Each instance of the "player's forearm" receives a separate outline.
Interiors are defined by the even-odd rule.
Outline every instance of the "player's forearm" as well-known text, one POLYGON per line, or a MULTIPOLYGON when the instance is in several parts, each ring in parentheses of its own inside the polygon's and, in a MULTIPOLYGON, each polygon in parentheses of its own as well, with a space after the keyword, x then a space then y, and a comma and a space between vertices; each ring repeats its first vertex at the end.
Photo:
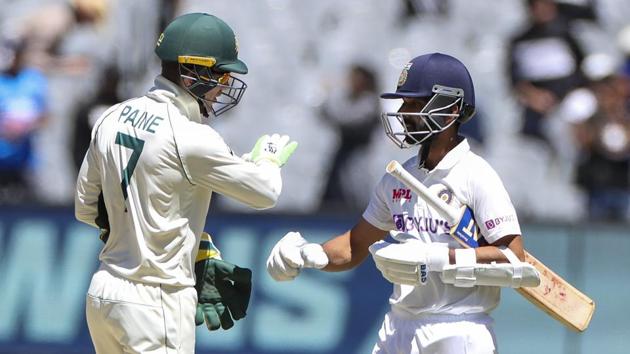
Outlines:
POLYGON ((93 204, 86 204, 77 196, 75 199, 75 215, 76 219, 93 227, 98 228, 98 227, 95 221, 98 215, 97 210, 97 206, 96 202, 93 204))
MULTIPOLYGON (((508 262, 507 258, 500 251, 498 247, 492 246, 484 246, 475 249, 476 258, 478 263, 489 263, 493 262, 502 263, 508 262)), ((451 258, 451 264, 454 264, 454 258, 451 258)))
POLYGON ((361 255, 360 252, 353 251, 351 243, 350 231, 347 232, 332 239, 323 244, 323 248, 329 259, 328 265, 323 269, 324 271, 335 272, 348 270, 353 268, 360 264, 366 257, 368 253, 361 255))
POLYGON ((264 163, 259 166, 257 166, 252 163, 247 163, 239 166, 234 165, 215 170, 212 176, 214 180, 207 182, 210 187, 217 192, 226 196, 230 197, 255 209, 267 209, 275 206, 282 189, 282 181, 279 168, 277 166, 264 163))
POLYGON ((500 251, 499 247, 507 247, 517 256, 520 261, 525 261, 525 256, 522 241, 522 237, 519 235, 510 235, 503 237, 496 242, 489 246, 485 246, 476 248, 477 263, 488 263, 495 262, 502 263, 509 262, 504 253, 500 251))
POLYGON ((98 193, 95 192, 96 190, 95 186, 80 178, 77 184, 77 189, 75 195, 74 205, 75 209, 75 215, 76 219, 89 225, 98 228, 95 221, 98 215, 98 193))

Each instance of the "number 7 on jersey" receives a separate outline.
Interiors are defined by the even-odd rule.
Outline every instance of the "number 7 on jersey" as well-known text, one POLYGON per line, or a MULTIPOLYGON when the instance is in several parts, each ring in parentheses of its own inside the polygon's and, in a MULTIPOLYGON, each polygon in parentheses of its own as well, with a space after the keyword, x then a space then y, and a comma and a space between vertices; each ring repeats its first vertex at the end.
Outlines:
POLYGON ((116 136, 116 144, 121 145, 125 147, 133 150, 126 167, 122 170, 121 175, 121 185, 123 196, 126 201, 128 196, 127 192, 127 188, 129 184, 139 158, 144 146, 144 140, 119 132, 118 132, 116 136))

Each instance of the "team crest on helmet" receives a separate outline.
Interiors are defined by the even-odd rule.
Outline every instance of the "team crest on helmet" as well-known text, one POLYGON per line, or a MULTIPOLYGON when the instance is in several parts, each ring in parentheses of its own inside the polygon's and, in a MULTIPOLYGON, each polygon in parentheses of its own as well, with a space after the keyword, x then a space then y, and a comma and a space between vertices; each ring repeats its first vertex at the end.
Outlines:
POLYGON ((402 70, 401 74, 400 74, 397 86, 399 87, 405 84, 406 81, 408 76, 408 72, 412 65, 412 62, 408 62, 402 70))
POLYGON ((157 41, 156 46, 158 46, 158 48, 161 44, 164 38, 164 33, 162 32, 159 37, 157 41))
POLYGON ((445 188, 438 193, 438 197, 442 200, 448 204, 450 204, 451 201, 453 197, 453 193, 449 190, 445 188))
POLYGON ((235 41, 235 51, 237 55, 239 51, 239 42, 237 37, 235 33, 234 39, 235 41))

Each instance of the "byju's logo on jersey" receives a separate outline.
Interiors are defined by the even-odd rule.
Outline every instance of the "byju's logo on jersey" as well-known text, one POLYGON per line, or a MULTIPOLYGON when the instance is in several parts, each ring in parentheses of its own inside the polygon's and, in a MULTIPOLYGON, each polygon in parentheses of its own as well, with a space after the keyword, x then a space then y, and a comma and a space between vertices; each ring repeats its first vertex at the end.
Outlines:
POLYGON ((393 214, 393 219, 396 229, 401 231, 405 231, 405 215, 401 214, 395 214, 394 216, 393 214))
POLYGON ((392 194, 392 199, 395 203, 396 202, 400 201, 401 199, 410 200, 411 198, 411 191, 410 189, 402 188, 396 188, 398 189, 393 189, 392 194))
POLYGON ((422 232, 427 232, 435 234, 449 232, 451 227, 446 220, 429 218, 420 216, 416 217, 405 214, 394 214, 392 215, 395 226, 398 231, 407 232, 415 230, 422 232))
POLYGON ((505 222, 512 222, 516 220, 516 216, 514 214, 510 214, 512 215, 503 216, 492 219, 486 220, 484 223, 486 227, 487 230, 490 230, 505 222))

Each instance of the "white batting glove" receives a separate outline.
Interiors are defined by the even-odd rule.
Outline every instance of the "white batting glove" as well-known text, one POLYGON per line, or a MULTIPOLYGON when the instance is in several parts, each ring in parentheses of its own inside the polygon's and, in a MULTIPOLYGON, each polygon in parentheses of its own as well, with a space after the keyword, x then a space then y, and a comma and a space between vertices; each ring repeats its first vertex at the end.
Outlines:
POLYGON ((267 260, 266 266, 268 272, 273 279, 277 281, 287 281, 292 280, 299 275, 302 268, 313 268, 320 269, 325 267, 329 262, 328 258, 321 245, 314 243, 310 243, 302 237, 299 232, 289 232, 280 240, 276 244, 273 248, 267 260))
POLYGON ((299 144, 295 141, 290 141, 289 135, 272 134, 274 135, 264 135, 259 138, 251 152, 243 155, 242 158, 248 161, 258 164, 262 161, 269 161, 275 164, 279 167, 282 167, 293 153, 299 144))
POLYGON ((389 243, 385 241, 379 241, 370 246, 369 250, 372 255, 377 267, 381 272, 384 278, 390 282, 396 284, 418 286, 424 285, 428 279, 428 272, 431 271, 441 272, 445 266, 449 264, 449 250, 446 243, 426 243, 415 240, 411 240, 403 243, 389 243))

